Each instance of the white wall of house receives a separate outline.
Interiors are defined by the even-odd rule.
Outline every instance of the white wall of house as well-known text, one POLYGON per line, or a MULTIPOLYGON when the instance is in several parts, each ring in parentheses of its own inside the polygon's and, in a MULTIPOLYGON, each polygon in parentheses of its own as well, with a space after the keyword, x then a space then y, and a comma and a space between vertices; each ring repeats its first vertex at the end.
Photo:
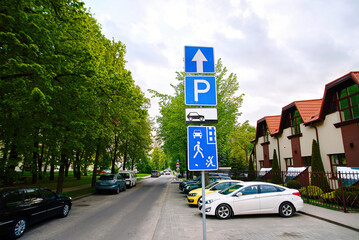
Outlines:
POLYGON ((257 166, 260 166, 258 161, 262 160, 260 161, 264 160, 263 152, 263 148, 261 144, 262 143, 264 142, 264 137, 259 137, 256 145, 256 154, 257 162, 257 166))
POLYGON ((291 129, 289 128, 285 128, 287 129, 283 129, 283 132, 279 139, 280 153, 281 161, 280 159, 281 169, 286 169, 285 158, 292 158, 292 153, 291 142, 287 137, 291 135, 291 129))
POLYGON ((303 124, 302 123, 300 127, 301 129, 302 137, 300 137, 301 154, 303 157, 312 155, 312 144, 314 138, 316 141, 316 133, 315 128, 314 128, 310 126, 306 126, 303 124))
POLYGON ((330 163, 329 154, 339 154, 344 153, 344 148, 341 130, 340 128, 336 128, 333 124, 340 122, 340 117, 339 112, 335 112, 326 116, 325 120, 317 126, 318 132, 319 143, 321 155, 325 171, 331 171, 331 167, 330 163))
MULTIPOLYGON (((277 149, 277 139, 273 137, 269 136, 269 143, 270 141, 269 148, 269 159, 272 160, 273 160, 274 149, 277 149)), ((277 158, 278 156, 278 149, 277 151, 277 158)))

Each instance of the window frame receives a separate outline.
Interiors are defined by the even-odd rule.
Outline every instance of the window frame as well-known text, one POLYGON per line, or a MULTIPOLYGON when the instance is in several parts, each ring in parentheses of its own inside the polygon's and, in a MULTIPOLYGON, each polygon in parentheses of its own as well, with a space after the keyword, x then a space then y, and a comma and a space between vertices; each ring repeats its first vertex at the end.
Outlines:
POLYGON ((296 135, 301 133, 301 131, 300 124, 304 123, 299 112, 297 108, 289 113, 289 127, 290 125, 292 135, 296 135))
POLYGON ((336 92, 336 102, 340 117, 342 123, 343 122, 359 118, 359 113, 358 116, 354 116, 354 109, 357 108, 359 112, 359 101, 353 103, 353 99, 358 98, 359 98, 359 87, 356 83, 353 84, 340 89, 336 92), (357 90, 356 92, 350 93, 350 88, 353 87, 355 88, 356 85, 357 90), (346 101, 347 105, 342 108, 341 102, 343 102, 346 101), (349 112, 349 116, 345 116, 348 114, 349 112), (344 94, 344 96, 341 95, 344 94))
POLYGON ((347 166, 346 157, 344 153, 340 153, 342 154, 328 154, 331 167, 332 178, 337 179, 337 167, 340 166, 347 166), (333 161, 333 157, 336 156, 338 157, 338 164, 334 164, 333 161), (344 160, 343 162, 343 158, 344 156, 344 160), (345 160, 345 164, 343 163, 345 160))

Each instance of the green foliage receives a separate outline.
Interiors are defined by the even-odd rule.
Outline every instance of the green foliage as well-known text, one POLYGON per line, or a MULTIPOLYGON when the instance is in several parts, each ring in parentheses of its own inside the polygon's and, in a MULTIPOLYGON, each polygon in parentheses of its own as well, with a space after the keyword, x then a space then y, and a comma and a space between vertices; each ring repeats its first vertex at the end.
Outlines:
POLYGON ((300 192, 302 196, 307 197, 313 198, 317 198, 321 195, 323 194, 323 190, 320 188, 316 186, 310 186, 306 187, 302 187, 299 189, 299 193, 300 192))
POLYGON ((326 192, 330 190, 330 187, 327 179, 325 173, 323 163, 321 158, 319 146, 317 142, 313 138, 312 147, 311 170, 312 170, 311 179, 311 185, 320 187, 322 189, 326 192))
MULTIPOLYGON (((158 140, 163 143, 163 150, 170 160, 170 165, 171 169, 175 169, 177 160, 179 160, 180 166, 180 172, 187 171, 187 158, 186 154, 187 144, 187 126, 185 122, 184 115, 186 106, 184 99, 184 82, 185 72, 177 72, 177 76, 178 84, 172 86, 176 92, 173 96, 162 94, 153 90, 149 90, 152 95, 160 99, 159 103, 160 107, 160 115, 157 119, 158 126, 158 140)), ((217 101, 218 118, 220 122, 216 125, 217 135, 217 142, 220 161, 222 165, 229 161, 230 147, 228 143, 229 135, 233 131, 236 124, 236 118, 240 115, 239 108, 241 107, 243 95, 236 95, 239 86, 236 75, 232 73, 227 76, 227 70, 219 59, 216 65, 217 101)))
POLYGON ((271 182, 277 184, 278 184, 282 183, 281 178, 281 172, 279 168, 278 161, 277 157, 276 150, 274 149, 272 165, 271 178, 271 182))
POLYGON ((252 157, 251 156, 249 160, 248 173, 248 180, 251 181, 255 180, 256 176, 255 178, 255 173, 253 161, 252 157))
POLYGON ((294 189, 298 189, 298 190, 302 188, 302 186, 300 182, 295 180, 289 180, 287 183, 287 187, 290 188, 294 189))
POLYGON ((253 148, 253 144, 251 142, 255 136, 255 127, 251 126, 248 121, 247 121, 242 124, 238 123, 230 134, 228 141, 228 146, 230 150, 230 157, 229 166, 236 170, 244 169, 247 166, 250 154, 253 148))
MULTIPOLYGON (((78 170, 94 163, 96 167, 106 167, 118 161, 120 156, 126 156, 132 169, 149 150, 151 125, 148 115, 149 101, 139 87, 135 85, 130 72, 125 67, 125 58, 126 48, 123 43, 105 38, 98 23, 86 9, 83 2, 75 0, 40 0, 18 1, 4 0, 0 6, 0 26, 0 142, 5 144, 0 165, 0 178, 11 177, 15 166, 20 163, 32 170, 34 182, 42 165, 55 164, 61 166, 58 181, 58 192, 62 190, 63 176, 63 169, 70 160, 78 170)), ((9 178, 8 183, 14 180, 9 178)))

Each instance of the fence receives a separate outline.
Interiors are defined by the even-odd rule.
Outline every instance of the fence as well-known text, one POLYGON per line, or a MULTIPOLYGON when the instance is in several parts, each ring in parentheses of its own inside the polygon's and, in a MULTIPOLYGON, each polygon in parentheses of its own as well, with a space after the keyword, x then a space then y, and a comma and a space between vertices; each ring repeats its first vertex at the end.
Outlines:
POLYGON ((306 167, 304 170, 299 172, 291 171, 278 171, 274 172, 270 170, 254 172, 242 171, 232 171, 230 175, 234 179, 246 180, 265 181, 283 185, 291 188, 295 188, 299 190, 303 198, 304 202, 333 209, 337 209, 346 212, 355 211, 359 211, 359 172, 338 172, 334 174, 330 172, 310 172, 306 167))

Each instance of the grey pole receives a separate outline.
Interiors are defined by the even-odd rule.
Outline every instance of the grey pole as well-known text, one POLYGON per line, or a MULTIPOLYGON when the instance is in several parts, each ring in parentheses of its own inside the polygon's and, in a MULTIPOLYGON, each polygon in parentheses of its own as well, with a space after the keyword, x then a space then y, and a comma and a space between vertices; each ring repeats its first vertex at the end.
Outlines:
POLYGON ((202 208, 203 224, 203 240, 206 240, 206 217, 205 210, 206 212, 205 205, 205 173, 206 172, 202 171, 202 208))

